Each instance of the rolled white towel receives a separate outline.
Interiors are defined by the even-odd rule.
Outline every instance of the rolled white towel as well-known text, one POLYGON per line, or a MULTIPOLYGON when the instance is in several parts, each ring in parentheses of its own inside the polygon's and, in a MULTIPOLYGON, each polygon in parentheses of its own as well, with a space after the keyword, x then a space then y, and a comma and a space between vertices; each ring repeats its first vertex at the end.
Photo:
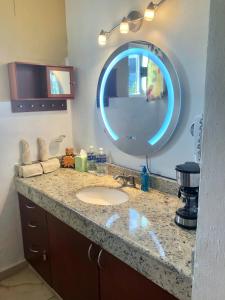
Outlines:
POLYGON ((35 176, 41 175, 43 174, 43 170, 41 165, 40 163, 36 163, 36 164, 22 166, 18 166, 18 173, 19 177, 27 178, 35 176))
POLYGON ((48 161, 49 157, 48 148, 48 146, 45 140, 44 139, 39 137, 37 140, 38 146, 39 156, 39 160, 42 162, 48 161))
POLYGON ((25 165, 30 165, 32 164, 31 155, 29 143, 25 140, 21 140, 20 142, 21 146, 21 156, 22 164, 25 165))
POLYGON ((49 160, 44 162, 40 162, 41 165, 43 169, 43 171, 45 174, 56 171, 56 170, 60 168, 60 162, 58 158, 52 158, 54 159, 49 159, 49 160))

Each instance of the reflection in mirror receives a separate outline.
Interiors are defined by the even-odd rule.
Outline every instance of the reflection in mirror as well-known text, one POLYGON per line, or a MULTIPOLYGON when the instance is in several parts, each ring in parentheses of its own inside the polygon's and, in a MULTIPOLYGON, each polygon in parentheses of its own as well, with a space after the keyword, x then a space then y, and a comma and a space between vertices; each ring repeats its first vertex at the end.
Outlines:
POLYGON ((106 63, 101 74, 98 85, 97 106, 99 109, 100 115, 107 132, 114 143, 123 151, 130 154, 138 155, 142 155, 159 150, 170 138, 177 124, 180 111, 180 87, 176 72, 168 59, 160 49, 149 43, 141 42, 133 42, 125 45, 118 49, 109 59, 106 63))
POLYGON ((66 71, 51 70, 50 73, 51 92, 52 95, 67 95, 71 93, 70 80, 70 72, 66 71))
POLYGON ((145 56, 141 55, 130 55, 126 60, 128 68, 128 96, 131 97, 137 96, 141 96, 145 97, 147 101, 156 100, 163 97, 166 89, 164 79, 162 74, 159 68, 152 60, 145 56))

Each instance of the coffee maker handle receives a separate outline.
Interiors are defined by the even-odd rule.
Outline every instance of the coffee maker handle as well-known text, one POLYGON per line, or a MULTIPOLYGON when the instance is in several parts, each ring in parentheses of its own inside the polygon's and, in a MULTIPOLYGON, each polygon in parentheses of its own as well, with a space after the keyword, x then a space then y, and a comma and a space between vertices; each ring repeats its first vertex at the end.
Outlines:
POLYGON ((181 186, 178 191, 178 198, 181 198, 181 186))

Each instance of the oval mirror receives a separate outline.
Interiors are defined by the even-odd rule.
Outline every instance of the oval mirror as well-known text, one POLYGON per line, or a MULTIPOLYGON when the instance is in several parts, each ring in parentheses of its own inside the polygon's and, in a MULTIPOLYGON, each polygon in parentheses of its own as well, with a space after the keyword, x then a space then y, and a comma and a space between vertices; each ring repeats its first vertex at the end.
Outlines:
POLYGON ((154 153, 163 147, 170 139, 178 123, 181 107, 181 97, 180 86, 177 74, 172 64, 166 55, 158 48, 152 44, 146 42, 139 41, 126 44, 116 50, 110 57, 105 64, 99 78, 97 93, 97 108, 100 119, 109 137, 116 146, 123 152, 133 155, 144 155, 154 153))

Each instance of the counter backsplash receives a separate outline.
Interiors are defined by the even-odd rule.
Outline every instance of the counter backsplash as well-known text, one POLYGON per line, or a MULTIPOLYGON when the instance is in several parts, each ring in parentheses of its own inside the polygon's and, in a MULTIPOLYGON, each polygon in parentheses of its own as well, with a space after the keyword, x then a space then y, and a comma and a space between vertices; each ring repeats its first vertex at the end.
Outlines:
MULTIPOLYGON (((177 195, 178 193, 178 185, 176 181, 168 178, 151 174, 150 177, 150 184, 151 188, 158 190, 162 192, 167 193, 173 195, 177 195)), ((140 172, 135 170, 124 167, 114 164, 108 164, 108 174, 113 176, 118 175, 134 176, 137 184, 140 184, 140 172)))

